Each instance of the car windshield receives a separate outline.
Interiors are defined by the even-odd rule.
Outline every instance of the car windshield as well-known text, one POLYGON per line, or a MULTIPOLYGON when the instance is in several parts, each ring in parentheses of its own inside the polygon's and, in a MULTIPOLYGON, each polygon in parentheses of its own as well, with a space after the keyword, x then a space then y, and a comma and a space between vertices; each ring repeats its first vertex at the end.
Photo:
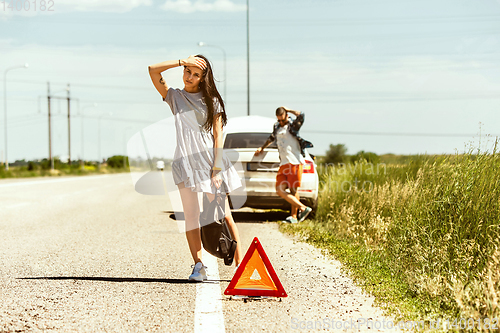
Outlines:
MULTIPOLYGON (((224 145, 224 148, 258 148, 262 146, 266 141, 270 135, 270 133, 229 133, 226 137, 224 145)), ((277 148, 276 143, 274 141, 268 148, 277 148)))

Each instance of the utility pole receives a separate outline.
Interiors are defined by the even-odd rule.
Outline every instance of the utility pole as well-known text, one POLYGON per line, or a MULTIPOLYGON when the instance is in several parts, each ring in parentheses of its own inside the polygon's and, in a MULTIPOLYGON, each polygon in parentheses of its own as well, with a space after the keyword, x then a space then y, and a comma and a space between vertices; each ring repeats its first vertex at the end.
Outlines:
POLYGON ((71 135, 70 112, 70 85, 68 82, 67 87, 67 97, 68 117, 68 164, 71 168, 71 135))
POLYGON ((249 47, 250 49, 249 36, 249 0, 247 0, 247 115, 250 116, 250 54, 249 47))
MULTIPOLYGON (((66 89, 67 97, 51 96, 50 88, 50 84, 51 83, 47 82, 48 88, 47 87, 48 110, 48 114, 49 120, 48 118, 49 128, 49 158, 51 162, 51 169, 54 170, 54 163, 52 158, 52 154, 51 135, 52 137, 51 128, 51 99, 67 100, 68 116, 68 164, 71 165, 71 123, 70 119, 71 119, 70 107, 71 103, 70 90, 70 86, 69 82, 66 89)), ((57 91, 53 94, 56 94, 60 91, 57 91)))
POLYGON ((52 157, 51 135, 51 103, 50 88, 50 84, 51 83, 47 82, 47 88, 48 108, 48 123, 49 127, 48 132, 49 130, 49 158, 51 166, 51 169, 54 170, 54 165, 52 157))

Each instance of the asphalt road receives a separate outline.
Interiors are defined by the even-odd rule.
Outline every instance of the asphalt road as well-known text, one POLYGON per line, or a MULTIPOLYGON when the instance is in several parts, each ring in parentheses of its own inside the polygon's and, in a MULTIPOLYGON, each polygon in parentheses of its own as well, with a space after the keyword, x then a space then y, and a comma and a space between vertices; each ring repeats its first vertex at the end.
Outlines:
MULTIPOLYGON (((135 193, 130 174, 111 175, 58 178, 12 179, 0 181, 0 332, 263 332, 291 332, 309 328, 323 329, 334 320, 340 322, 360 319, 387 320, 379 309, 372 306, 373 298, 363 294, 340 270, 339 263, 323 256, 320 251, 307 244, 294 240, 278 232, 276 223, 268 222, 283 219, 287 215, 244 210, 234 212, 245 252, 254 237, 259 238, 289 297, 245 302, 222 294, 233 275, 234 267, 224 266, 223 261, 208 260, 209 282, 193 284, 187 280, 192 264, 184 234, 180 233, 176 221, 171 218, 171 208, 168 196, 147 196, 135 193)), ((340 330, 365 331, 366 327, 351 324, 340 330)))

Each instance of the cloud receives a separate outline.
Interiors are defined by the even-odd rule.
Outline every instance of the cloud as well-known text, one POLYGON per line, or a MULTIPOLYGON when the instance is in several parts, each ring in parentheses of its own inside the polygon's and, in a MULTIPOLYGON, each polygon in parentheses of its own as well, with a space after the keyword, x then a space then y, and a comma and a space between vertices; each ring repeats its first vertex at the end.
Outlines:
POLYGON ((81 11, 112 12, 117 12, 121 13, 130 11, 136 7, 145 6, 152 6, 152 0, 75 0, 56 0, 56 5, 65 11, 81 11))
POLYGON ((160 8, 166 11, 171 11, 183 13, 190 13, 198 11, 205 12, 227 12, 246 11, 246 4, 237 4, 229 0, 216 0, 211 2, 204 0, 167 0, 160 8))

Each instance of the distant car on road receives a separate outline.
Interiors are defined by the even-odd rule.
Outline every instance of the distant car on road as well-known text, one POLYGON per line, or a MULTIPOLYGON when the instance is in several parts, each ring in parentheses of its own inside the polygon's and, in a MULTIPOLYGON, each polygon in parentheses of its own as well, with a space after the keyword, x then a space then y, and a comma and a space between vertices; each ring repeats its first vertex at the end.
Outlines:
MULTIPOLYGON (((223 136, 224 144, 224 149, 230 149, 238 152, 238 160, 242 166, 240 177, 245 180, 247 198, 245 206, 255 208, 271 209, 276 208, 289 209, 290 205, 275 192, 276 178, 280 163, 276 142, 272 144, 258 156, 253 155, 257 148, 262 146, 271 133, 276 119, 259 116, 246 116, 229 119, 225 127, 223 136)), ((302 183, 298 190, 302 202, 313 209, 312 215, 317 210, 319 180, 314 156, 310 155, 306 148, 305 157, 305 163, 303 168, 302 183)), ((230 198, 239 193, 229 194, 230 198)))
POLYGON ((164 161, 160 160, 156 162, 156 167, 158 171, 163 171, 165 167, 165 165, 164 161))

